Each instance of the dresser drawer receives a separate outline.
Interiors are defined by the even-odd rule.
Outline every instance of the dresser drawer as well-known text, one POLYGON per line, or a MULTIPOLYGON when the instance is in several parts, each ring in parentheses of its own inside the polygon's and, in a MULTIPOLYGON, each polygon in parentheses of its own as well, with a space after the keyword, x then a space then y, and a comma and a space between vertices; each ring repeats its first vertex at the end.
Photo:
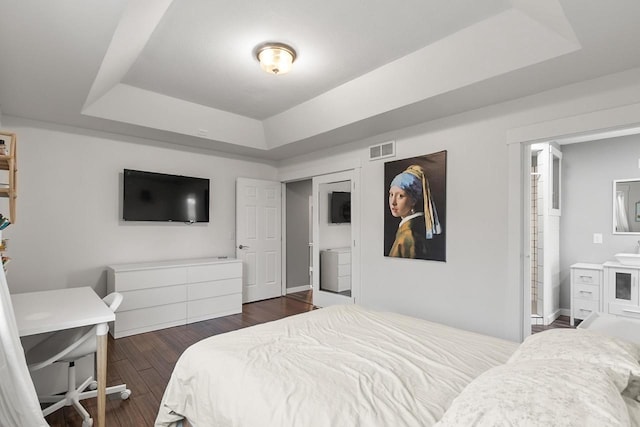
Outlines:
POLYGON ((351 262, 351 252, 349 251, 345 251, 343 252, 339 252, 338 257, 338 264, 350 264, 351 262))
POLYGON ((225 295, 211 298, 207 298, 188 302, 187 309, 187 323, 195 322, 242 312, 242 293, 236 293, 238 294, 225 295))
POLYGON ((116 313, 116 320, 114 324, 114 338, 119 338, 125 336, 172 326, 183 325, 186 323, 187 311, 187 302, 178 303, 116 313))
POLYGON ((230 262, 218 264, 190 266, 188 268, 187 278, 189 283, 205 282, 207 281, 242 277, 242 262, 230 262))
POLYGON ((600 271, 596 270, 585 269, 575 268, 573 271, 573 281, 574 285, 577 284, 583 284, 600 285, 600 271))
POLYGON ((573 294, 574 298, 578 299, 599 301, 600 297, 600 287, 597 285, 575 284, 573 288, 573 294))
POLYGON ((168 286, 151 289, 147 289, 121 292, 123 296, 123 300, 117 312, 121 312, 138 309, 170 304, 172 303, 183 302, 187 300, 187 285, 180 285, 178 286, 168 286))
POLYGON ((324 280, 321 285, 321 289, 330 291, 339 292, 345 291, 351 289, 351 275, 344 275, 346 276, 334 277, 329 280, 324 280))
POLYGON ((234 278, 232 279, 228 279, 197 283, 188 285, 188 300, 192 301, 200 299, 232 294, 242 293, 242 278, 234 278))
POLYGON ((342 265, 338 265, 338 276, 350 276, 351 274, 351 264, 346 264, 342 265))
POLYGON ((187 281, 187 269, 183 267, 177 268, 168 268, 150 269, 119 272, 115 273, 115 291, 120 292, 141 289, 156 288, 166 286, 185 284, 187 281))
POLYGON ((594 312, 599 311, 599 300, 592 300, 574 299, 573 302, 572 312, 575 319, 585 319, 589 315, 594 312))

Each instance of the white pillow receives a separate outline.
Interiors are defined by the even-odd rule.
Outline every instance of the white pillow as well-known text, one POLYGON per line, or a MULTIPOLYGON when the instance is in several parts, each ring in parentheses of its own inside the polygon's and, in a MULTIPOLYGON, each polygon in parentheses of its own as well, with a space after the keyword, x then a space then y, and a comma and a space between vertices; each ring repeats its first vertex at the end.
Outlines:
POLYGON ((630 374, 640 376, 640 347, 633 343, 617 338, 584 329, 551 329, 528 337, 511 356, 507 363, 535 360, 570 360, 587 363, 612 370, 616 384, 621 392, 627 386, 630 374))
POLYGON ((512 426, 541 427, 555 426, 560 427, 598 427, 629 426, 628 410, 622 397, 609 376, 601 369, 596 366, 567 360, 540 360, 500 365, 487 371, 468 384, 462 392, 453 402, 436 426, 447 427, 459 426, 466 427, 512 426))

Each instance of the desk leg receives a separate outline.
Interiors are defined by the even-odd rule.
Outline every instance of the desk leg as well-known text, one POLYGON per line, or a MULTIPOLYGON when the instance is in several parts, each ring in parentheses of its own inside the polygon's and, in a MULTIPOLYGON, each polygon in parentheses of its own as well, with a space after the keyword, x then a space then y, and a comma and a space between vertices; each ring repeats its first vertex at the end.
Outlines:
POLYGON ((98 415, 96 427, 105 427, 106 399, 107 359, 107 336, 108 326, 105 331, 104 328, 100 328, 101 324, 98 328, 97 343, 97 355, 96 359, 97 367, 97 405, 98 415))

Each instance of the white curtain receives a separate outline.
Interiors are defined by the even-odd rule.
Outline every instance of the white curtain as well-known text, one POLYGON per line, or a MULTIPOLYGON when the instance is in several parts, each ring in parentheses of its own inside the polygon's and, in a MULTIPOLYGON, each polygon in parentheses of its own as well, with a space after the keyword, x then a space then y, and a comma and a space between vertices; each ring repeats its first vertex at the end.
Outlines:
POLYGON ((23 349, 19 336, 12 304, 4 271, 0 264, 0 383, 0 426, 48 426, 43 417, 34 386, 27 367, 23 349))
POLYGON ((625 194, 621 191, 616 191, 616 216, 615 218, 616 222, 615 226, 616 231, 621 232, 628 232, 629 228, 626 205, 625 200, 625 194))

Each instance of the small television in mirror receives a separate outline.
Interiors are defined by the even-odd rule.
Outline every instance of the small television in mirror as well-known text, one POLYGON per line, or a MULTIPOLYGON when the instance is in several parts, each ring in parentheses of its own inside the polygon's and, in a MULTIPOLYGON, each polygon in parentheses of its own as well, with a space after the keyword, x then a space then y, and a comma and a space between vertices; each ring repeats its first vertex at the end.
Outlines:
POLYGON ((330 199, 330 217, 331 223, 337 224, 342 223, 351 223, 351 192, 332 192, 330 199))

